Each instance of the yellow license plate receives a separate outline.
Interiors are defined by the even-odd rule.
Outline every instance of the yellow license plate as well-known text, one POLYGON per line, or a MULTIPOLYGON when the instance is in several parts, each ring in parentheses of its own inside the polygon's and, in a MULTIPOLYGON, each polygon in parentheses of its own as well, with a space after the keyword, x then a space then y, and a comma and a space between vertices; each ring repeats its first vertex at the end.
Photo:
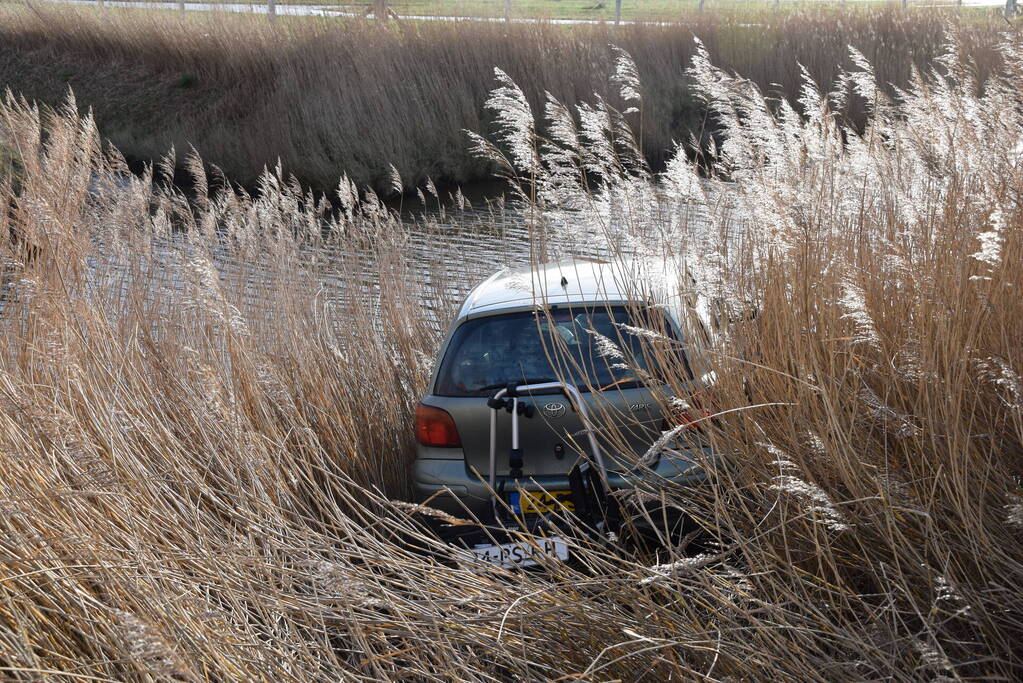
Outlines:
POLYGON ((571 490, 561 491, 525 491, 512 493, 510 499, 511 506, 515 512, 523 514, 544 514, 552 512, 574 511, 571 490))

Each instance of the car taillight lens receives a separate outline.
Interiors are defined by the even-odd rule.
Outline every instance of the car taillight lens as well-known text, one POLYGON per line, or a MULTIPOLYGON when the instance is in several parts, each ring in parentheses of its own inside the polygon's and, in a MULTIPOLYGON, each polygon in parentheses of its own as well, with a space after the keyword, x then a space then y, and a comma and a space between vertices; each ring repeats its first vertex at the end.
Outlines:
POLYGON ((685 430, 701 430, 704 425, 710 422, 716 413, 694 406, 690 405, 684 408, 677 408, 671 411, 671 416, 664 419, 662 423, 662 432, 675 427, 681 427, 685 430))
POLYGON ((460 447, 461 443, 454 421, 448 412, 438 408, 419 403, 416 408, 416 433, 417 441, 424 446, 443 447, 460 447))
POLYGON ((687 411, 680 411, 676 417, 676 424, 684 426, 687 428, 699 428, 701 423, 712 417, 713 413, 705 410, 695 409, 691 409, 687 411))

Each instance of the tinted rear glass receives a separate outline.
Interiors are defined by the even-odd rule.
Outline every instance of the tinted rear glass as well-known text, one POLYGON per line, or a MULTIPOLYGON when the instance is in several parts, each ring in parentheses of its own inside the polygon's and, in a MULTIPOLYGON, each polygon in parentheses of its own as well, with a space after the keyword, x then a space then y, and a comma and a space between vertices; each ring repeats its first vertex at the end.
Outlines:
POLYGON ((658 379, 656 359, 662 353, 680 353, 674 335, 662 314, 654 311, 632 312, 624 306, 598 307, 562 307, 546 312, 525 312, 483 317, 468 321, 456 329, 441 366, 434 393, 443 396, 487 396, 510 383, 535 383, 565 378, 583 391, 613 387, 632 388, 658 379))

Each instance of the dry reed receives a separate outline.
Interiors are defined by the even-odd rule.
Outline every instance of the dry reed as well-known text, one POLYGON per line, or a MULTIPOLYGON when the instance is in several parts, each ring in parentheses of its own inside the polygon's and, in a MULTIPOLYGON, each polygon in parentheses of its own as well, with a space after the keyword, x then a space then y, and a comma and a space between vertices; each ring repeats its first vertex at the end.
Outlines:
MULTIPOLYGON (((724 67, 750 78, 763 89, 794 96, 800 85, 799 63, 805 65, 822 87, 830 87, 842 66, 851 67, 845 46, 857 45, 874 64, 882 84, 907 85, 912 65, 922 68, 940 52, 945 22, 962 23, 967 48, 985 70, 997 63, 992 50, 996 29, 1004 23, 938 10, 902 13, 892 8, 865 9, 838 16, 833 10, 706 12, 689 14, 682 26, 577 26, 394 22, 384 29, 372 22, 306 18, 269 22, 253 17, 199 13, 182 16, 169 12, 49 10, 34 3, 30 12, 20 7, 0 8, 0 84, 34 100, 58 106, 72 87, 82 106, 92 108, 103 134, 131 159, 159 159, 171 145, 182 151, 192 146, 206 158, 216 161, 235 181, 253 186, 264 167, 281 163, 304 182, 328 191, 342 172, 383 192, 390 184, 391 163, 414 185, 428 177, 461 183, 487 176, 490 169, 467 153, 463 130, 486 131, 491 122, 481 106, 493 84, 491 67, 498 66, 523 85, 533 107, 541 106, 547 91, 569 105, 587 100, 593 92, 612 95, 604 77, 614 59, 611 42, 632 54, 644 84, 643 150, 656 166, 664 161, 672 141, 705 134, 706 109, 691 95, 684 72, 693 52, 693 34, 701 39, 724 67)), ((853 116, 862 119, 861 105, 853 103, 853 116)))
MULTIPOLYGON (((1022 433, 1023 135, 1019 38, 1008 35, 1002 53, 1011 71, 979 89, 955 45, 895 102, 886 97, 865 59, 841 76, 842 88, 826 97, 808 80, 800 93, 805 116, 766 100, 750 84, 717 70, 699 49, 689 72, 723 139, 709 182, 680 154, 656 186, 636 153, 633 119, 599 103, 574 112, 552 101, 547 111, 560 131, 545 142, 531 138, 528 107, 507 107, 498 147, 476 144, 506 167, 537 200, 538 231, 555 238, 561 218, 573 213, 608 241, 660 256, 686 257, 699 289, 717 302, 720 326, 701 354, 715 373, 716 422, 705 422, 704 436, 723 457, 704 493, 662 487, 657 493, 718 531, 725 546, 693 559, 667 547, 654 559, 580 547, 580 563, 536 573, 478 573, 438 563, 415 548, 442 550, 404 506, 388 502, 406 487, 412 409, 451 306, 476 271, 427 279, 407 255, 408 230, 369 193, 359 202, 345 181, 334 212, 277 171, 263 176, 257 196, 242 194, 186 156, 198 194, 188 199, 166 182, 173 158, 135 178, 73 103, 50 117, 10 99, 0 109, 6 139, 19 153, 19 188, 3 187, 0 231, 20 235, 5 251, 0 344, 0 591, 0 671, 14 680, 60 675, 85 679, 368 679, 467 680, 573 678, 586 680, 1019 678, 1023 669, 1020 522, 1022 433), (861 137, 832 112, 846 97, 865 100, 872 116, 861 137)), ((619 86, 631 83, 626 53, 620 53, 619 86)), ((510 79, 498 99, 523 101, 510 79)))

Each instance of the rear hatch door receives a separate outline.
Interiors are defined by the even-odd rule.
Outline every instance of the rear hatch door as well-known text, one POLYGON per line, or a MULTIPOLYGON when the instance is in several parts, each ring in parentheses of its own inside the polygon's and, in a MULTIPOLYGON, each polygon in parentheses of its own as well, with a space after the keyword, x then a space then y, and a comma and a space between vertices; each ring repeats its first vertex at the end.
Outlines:
MULTIPOLYGON (((682 354, 676 335, 661 312, 638 311, 634 306, 602 305, 555 306, 541 311, 522 311, 490 315, 466 321, 453 334, 440 367, 429 402, 450 412, 460 435, 468 464, 484 475, 489 474, 490 428, 491 412, 486 400, 511 382, 518 385, 565 380, 579 389, 592 422, 588 425, 566 394, 554 390, 521 398, 536 409, 532 418, 519 417, 520 437, 525 477, 567 474, 582 452, 589 452, 586 428, 591 428, 605 454, 608 469, 619 469, 644 453, 660 433, 666 394, 657 372, 665 359, 682 354)), ((512 416, 503 410, 497 416, 497 474, 506 474, 512 441, 512 416)))

